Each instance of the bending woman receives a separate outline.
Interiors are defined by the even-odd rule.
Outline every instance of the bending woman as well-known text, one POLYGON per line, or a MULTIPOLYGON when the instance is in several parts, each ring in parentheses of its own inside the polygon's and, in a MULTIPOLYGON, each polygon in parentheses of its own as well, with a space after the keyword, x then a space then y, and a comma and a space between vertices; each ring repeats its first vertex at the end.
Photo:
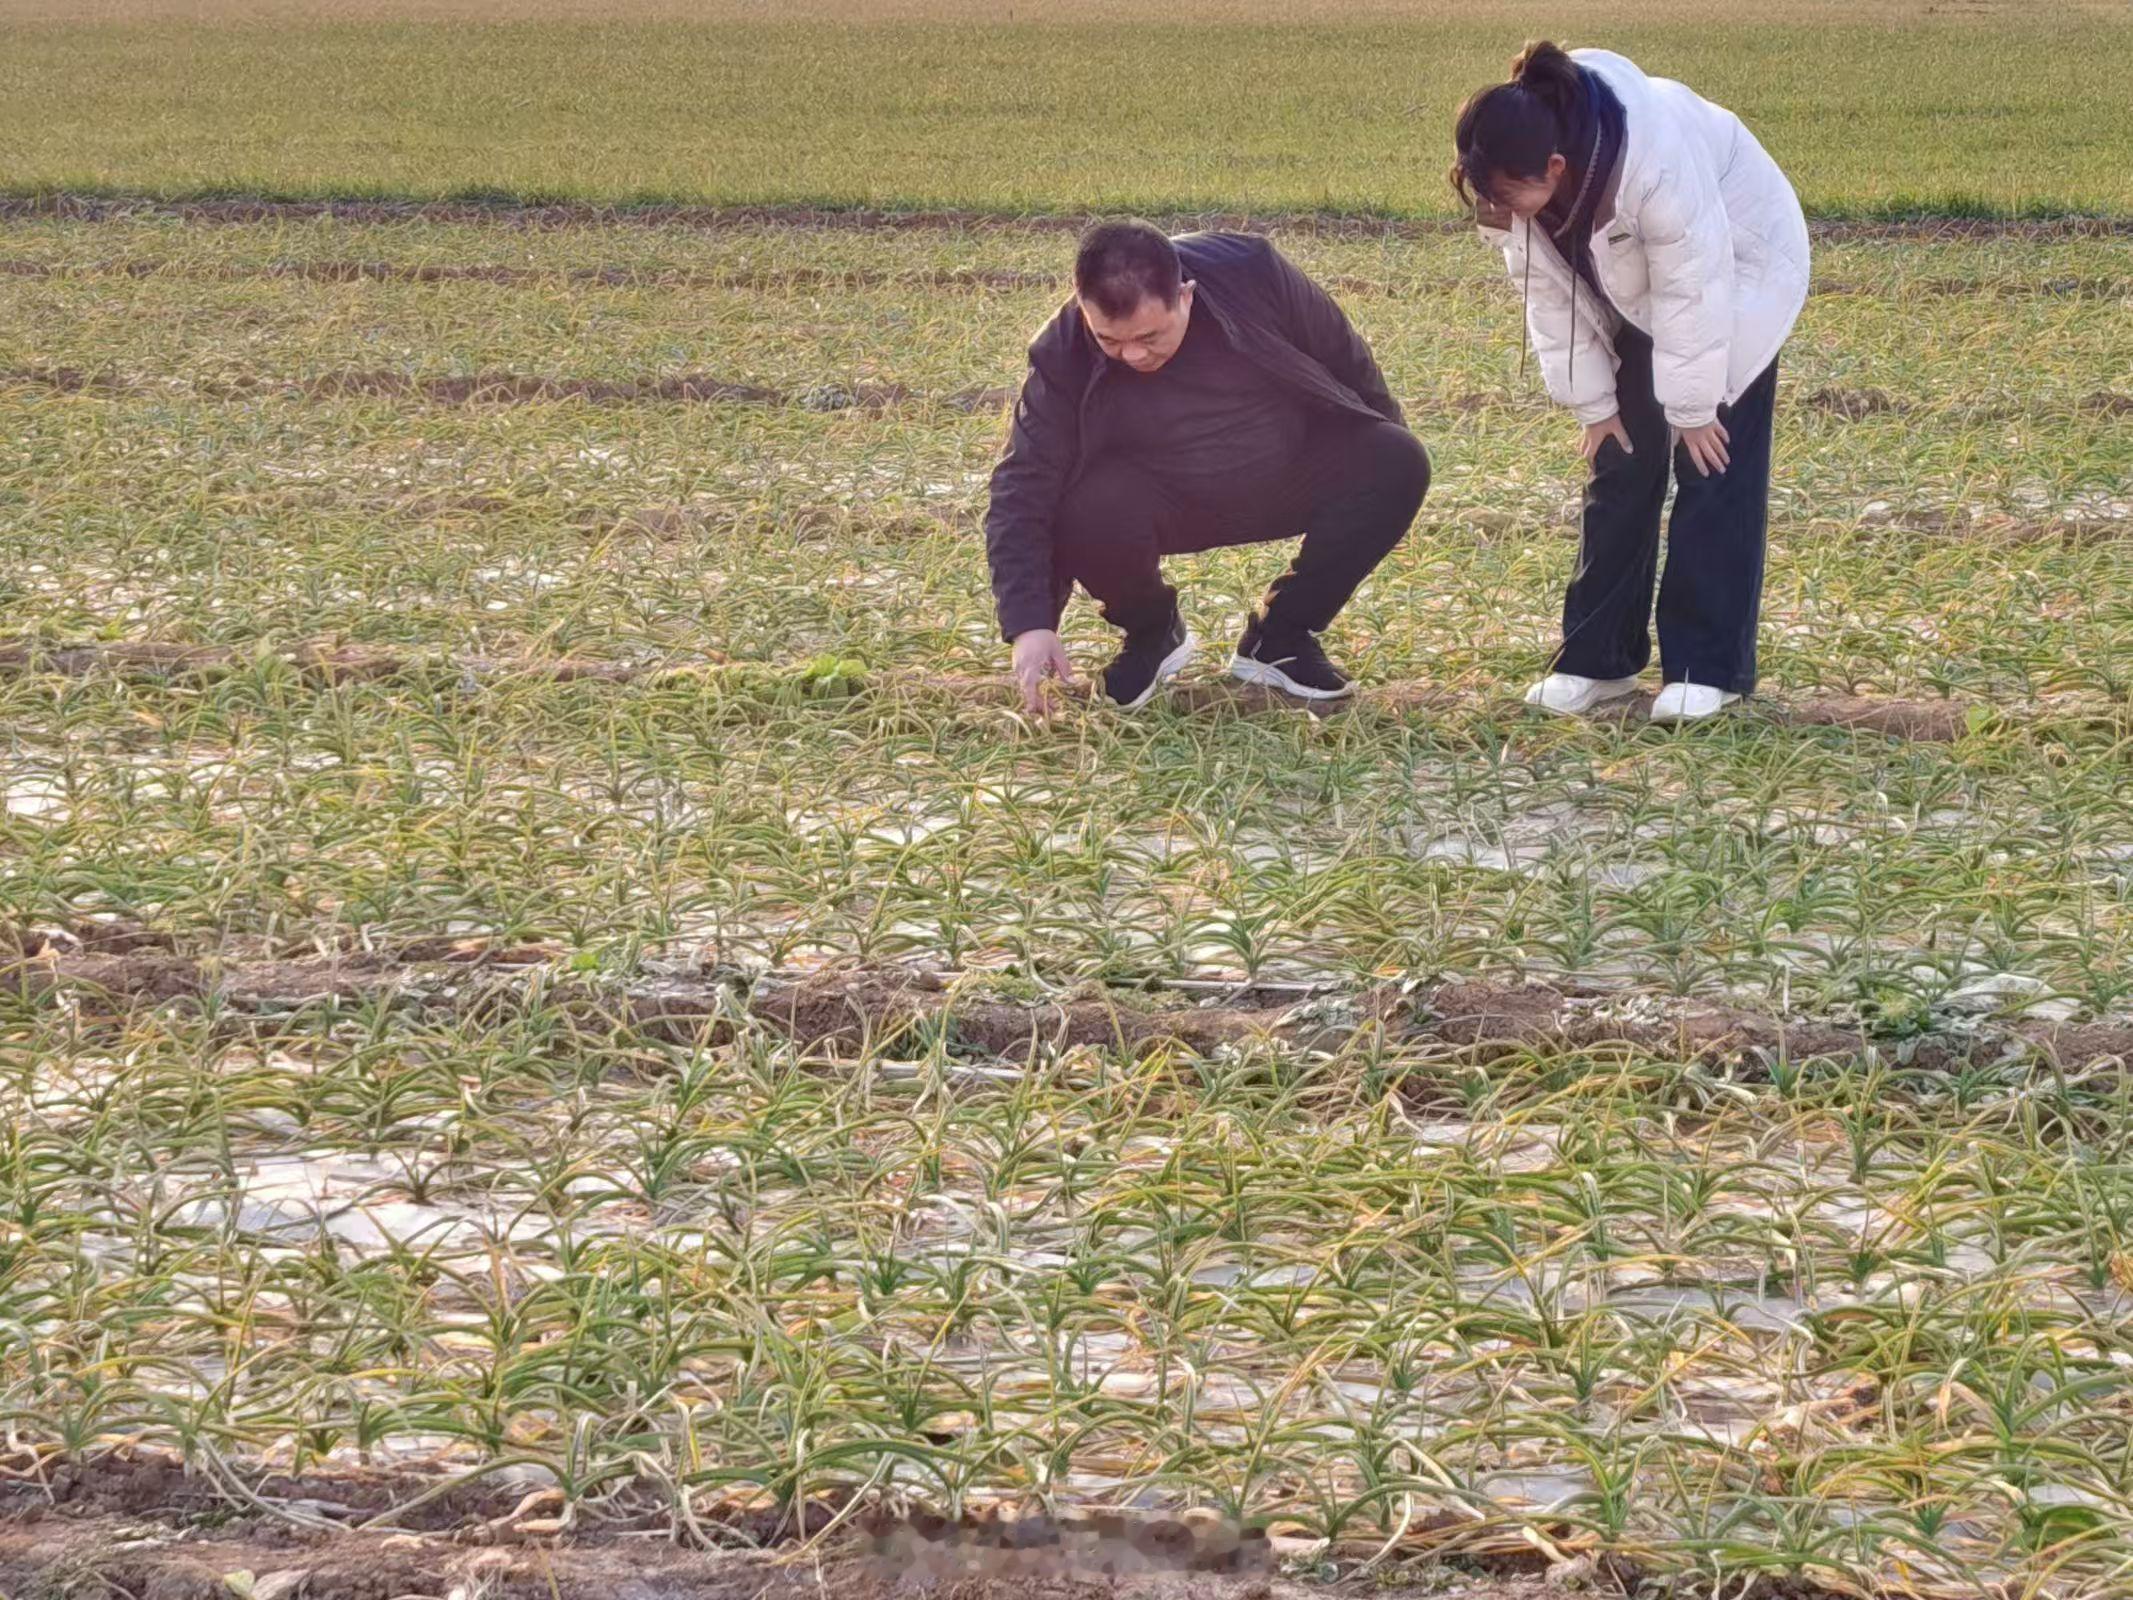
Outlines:
POLYGON ((1459 113, 1452 180, 1524 289, 1527 328, 1550 394, 1584 425, 1583 454, 1591 465, 1578 566, 1568 589, 1555 669, 1527 694, 1528 703, 1570 715, 1633 692, 1652 650, 1648 631, 1670 461, 1678 489, 1656 609, 1664 686, 1651 715, 1662 722, 1705 718, 1754 689, 1778 355, 1806 299, 1809 248, 1802 208, 1783 173, 1735 115, 1609 51, 1566 52, 1546 42, 1530 45, 1513 65, 1511 81, 1477 92, 1459 113))

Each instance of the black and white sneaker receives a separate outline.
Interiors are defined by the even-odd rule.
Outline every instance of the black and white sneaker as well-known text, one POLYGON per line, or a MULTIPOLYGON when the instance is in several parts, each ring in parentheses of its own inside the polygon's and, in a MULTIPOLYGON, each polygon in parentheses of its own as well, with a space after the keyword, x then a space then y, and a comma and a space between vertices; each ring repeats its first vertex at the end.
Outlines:
POLYGON ((1284 630, 1269 629, 1256 615, 1249 623, 1231 664, 1232 675, 1245 682, 1267 686, 1291 695, 1314 700, 1327 700, 1345 697, 1354 691, 1354 682, 1328 659, 1314 634, 1302 629, 1284 630))
POLYGON ((1128 634, 1119 653, 1103 672, 1105 695, 1122 710, 1135 711, 1146 704, 1163 684, 1175 676, 1192 660, 1198 644, 1175 609, 1165 625, 1128 634))

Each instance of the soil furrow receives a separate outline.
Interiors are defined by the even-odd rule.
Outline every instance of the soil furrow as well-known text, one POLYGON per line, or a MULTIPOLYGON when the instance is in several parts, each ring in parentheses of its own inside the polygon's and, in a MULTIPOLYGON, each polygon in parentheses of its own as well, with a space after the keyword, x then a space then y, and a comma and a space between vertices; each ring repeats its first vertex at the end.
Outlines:
MULTIPOLYGON (((849 231, 1006 231, 1078 232, 1094 218, 1088 213, 1008 213, 946 208, 901 210, 774 205, 768 206, 672 205, 616 206, 589 202, 481 203, 442 200, 294 199, 227 197, 172 198, 43 194, 0 198, 0 221, 48 216, 83 221, 121 221, 165 216, 198 223, 254 224, 330 220, 371 225, 383 223, 466 224, 542 229, 612 226, 712 230, 780 228, 849 231)), ((1827 240, 2037 240, 2115 237, 2133 233, 2133 217, 2077 215, 2039 218, 1927 217, 1809 219, 1812 233, 1827 240)), ((1463 217, 1389 217, 1331 211, 1215 212, 1166 213, 1154 219, 1177 232, 1191 228, 1240 228, 1361 237, 1399 237, 1462 232, 1472 225, 1463 217)))
POLYGON ((1878 415, 1932 415, 1973 425, 2017 421, 2038 417, 2088 414, 2116 417, 2133 413, 2133 395, 2100 389, 2056 404, 2012 406, 2003 403, 1979 404, 1952 398, 1930 402, 1876 388, 1859 389, 1826 387, 1809 392, 1802 402, 1810 408, 1855 421, 1878 415))
POLYGON ((155 258, 138 258, 76 263, 0 258, 0 276, 39 280, 111 278, 223 282, 287 280, 324 283, 482 284, 506 287, 586 286, 611 288, 794 291, 822 290, 853 291, 886 288, 1002 290, 1067 287, 1064 273, 977 268, 912 271, 797 267, 718 272, 657 268, 600 267, 544 269, 480 263, 424 263, 371 260, 199 264, 155 258))
POLYGON ((220 962, 153 950, 114 954, 50 951, 17 960, 0 956, 0 991, 27 996, 64 992, 92 1011, 100 1001, 120 1008, 212 1001, 220 1013, 268 1021, 322 1005, 404 1004, 478 1019, 532 999, 580 1011, 650 1037, 681 1043, 726 1039, 747 1018, 814 1050, 857 1050, 910 1036, 915 1028, 947 1027, 960 1046, 998 1056, 1023 1056, 1036 1047, 1112 1046, 1129 1049, 1170 1042, 1202 1054, 1276 1030, 1287 1004, 1148 1008, 1132 997, 1096 996, 1026 1003, 958 994, 941 979, 927 974, 869 971, 745 985, 732 978, 653 978, 620 988, 603 988, 559 976, 547 966, 402 961, 389 955, 220 962))
POLYGON ((1883 1041, 1853 1026, 1636 992, 1451 980, 1410 992, 1393 987, 1300 1000, 1287 990, 1246 990, 1200 1006, 1150 1005, 1144 992, 1080 990, 1053 1001, 1002 998, 928 972, 868 968, 749 982, 737 974, 651 977, 609 988, 569 978, 555 963, 504 962, 417 962, 388 955, 221 961, 150 950, 110 953, 49 947, 36 954, 0 959, 0 989, 26 1000, 64 994, 85 1026, 147 1006, 212 1003, 218 1016, 270 1027, 294 1025, 308 1010, 390 1004, 480 1021, 533 1001, 572 1010, 649 1037, 682 1044, 719 1043, 752 1022, 811 1050, 859 1053, 941 1036, 960 1050, 1016 1061, 1039 1049, 1181 1047, 1198 1055, 1266 1040, 1290 1050, 1333 1050, 1359 1035, 1372 1034, 1426 1066, 1497 1062, 1511 1057, 1620 1053, 1720 1067, 1759 1079, 1775 1062, 1881 1056, 1929 1070, 1953 1070, 2026 1052, 2073 1073, 2122 1066, 2133 1054, 2133 1023, 2014 1021, 1883 1041))
MULTIPOLYGON (((394 1548, 422 1549, 421 1535, 446 1536, 432 1552, 538 1547, 600 1567, 596 1553, 679 1532, 670 1497, 648 1480, 627 1483, 593 1515, 565 1518, 566 1500, 552 1473, 520 1466, 474 1476, 437 1469, 326 1466, 294 1474, 226 1461, 210 1472, 163 1448, 135 1445, 80 1458, 17 1450, 31 1464, 0 1473, 0 1578, 80 1530, 112 1518, 149 1519, 130 1543, 144 1544, 163 1560, 211 1566, 216 1596, 224 1572, 311 1571, 310 1597, 340 1593, 338 1565, 394 1548), (266 1560, 224 1560, 225 1542, 254 1540, 272 1533, 266 1560)), ((1137 1571, 1260 1572, 1272 1565, 1265 1529, 1202 1516, 1064 1508, 1055 1515, 967 1514, 957 1521, 921 1511, 898 1515, 879 1505, 851 1508, 849 1491, 831 1489, 788 1508, 761 1491, 745 1489, 693 1496, 693 1523, 739 1548, 774 1549, 842 1527, 837 1550, 847 1557, 891 1554, 922 1559, 958 1546, 965 1554, 1009 1556, 1018 1551, 1056 1559, 1135 1552, 1137 1571)), ((492 1557, 473 1565, 503 1575, 509 1564, 492 1557)), ((698 1578, 712 1577, 714 1566, 699 1556, 693 1566, 698 1578)))
MULTIPOLYGON (((850 1489, 831 1488, 788 1507, 763 1490, 693 1491, 686 1518, 675 1511, 671 1481, 649 1478, 603 1487, 596 1510, 573 1507, 545 1469, 518 1466, 452 1480, 442 1468, 321 1467, 295 1475, 227 1461, 211 1472, 160 1446, 123 1446, 72 1456, 20 1446, 0 1474, 0 1594, 141 1594, 159 1600, 223 1600, 245 1592, 289 1600, 381 1600, 450 1593, 513 1600, 880 1600, 929 1591, 965 1600, 1542 1600, 1595 1579, 1619 1593, 1640 1592, 1649 1574, 1586 1527, 1531 1507, 1435 1506, 1407 1516, 1391 1544, 1361 1528, 1327 1543, 1294 1522, 1240 1521, 1211 1509, 976 1501, 957 1515, 877 1500, 854 1506, 850 1489), (1351 1578, 1298 1584, 1279 1575, 1283 1563, 1304 1557, 1337 1563, 1351 1578), (1393 1550, 1410 1559, 1446 1558, 1457 1566, 1413 1568, 1398 1582, 1366 1565, 1393 1550)), ((1832 1600, 1831 1593, 1797 1577, 1782 1584, 1789 1600, 1832 1600)), ((1952 1600, 1956 1591, 1928 1584, 1903 1588, 1910 1600, 1952 1600)))
POLYGON ((831 381, 796 392, 694 372, 615 379, 494 372, 428 378, 387 370, 329 372, 312 377, 160 378, 60 367, 0 369, 0 383, 110 398, 177 392, 209 400, 251 400, 275 394, 304 399, 387 398, 439 405, 515 405, 574 401, 597 405, 667 403, 789 406, 820 412, 936 406, 967 413, 998 412, 1014 398, 1014 391, 1003 388, 979 388, 927 396, 895 384, 846 385, 831 381))
POLYGON ((1851 297, 1900 300, 1906 298, 2085 299, 2110 300, 2133 298, 2133 279, 2119 277, 2061 276, 2035 279, 2012 278, 1894 277, 1878 281, 1815 278, 1810 293, 1820 297, 1851 297))
POLYGON ((702 672, 706 664, 598 661, 569 658, 444 656, 369 646, 306 644, 278 651, 148 642, 115 642, 95 645, 48 647, 34 644, 0 643, 0 674, 42 673, 79 677, 107 674, 140 677, 192 677, 225 675, 272 662, 320 683, 372 682, 404 678, 454 677, 469 682, 491 682, 515 678, 567 682, 625 683, 702 672))
MULTIPOLYGON (((976 268, 932 270, 790 267, 711 272, 657 267, 528 268, 492 263, 447 263, 346 259, 288 262, 202 264, 149 257, 71 263, 0 257, 0 277, 56 281, 104 278, 222 282, 286 280, 321 283, 477 284, 517 288, 584 286, 600 288, 774 292, 907 290, 1052 290, 1064 296, 1070 285, 1066 272, 976 268)), ((1810 293, 1821 297, 1880 298, 2124 299, 2133 296, 2133 278, 2059 276, 2042 278, 1889 277, 1881 280, 1815 279, 1810 293)), ((1352 274, 1337 274, 1323 280, 1333 291, 1363 297, 1403 298, 1478 290, 1491 293, 1508 290, 1496 277, 1404 284, 1352 274)))
MULTIPOLYGON (((383 369, 328 372, 305 378, 272 376, 192 377, 35 366, 0 369, 0 389, 10 385, 107 398, 183 395, 210 401, 245 401, 274 396, 303 400, 378 398, 441 406, 504 406, 574 402, 596 405, 659 404, 730 404, 794 408, 822 413, 935 407, 967 414, 996 414, 1015 400, 1016 388, 985 386, 929 395, 895 383, 846 384, 831 379, 802 389, 785 389, 697 372, 606 378, 499 371, 431 377, 383 369)), ((2100 389, 2053 405, 1976 404, 1952 398, 1928 402, 1882 390, 1827 387, 1806 394, 1802 405, 1853 421, 1887 414, 1940 416, 1974 425, 2083 414, 2116 418, 2133 414, 2133 394, 2100 389)), ((1541 398, 1531 394, 1475 392, 1412 402, 1418 416, 1461 415, 1497 407, 1539 409, 1541 398)))

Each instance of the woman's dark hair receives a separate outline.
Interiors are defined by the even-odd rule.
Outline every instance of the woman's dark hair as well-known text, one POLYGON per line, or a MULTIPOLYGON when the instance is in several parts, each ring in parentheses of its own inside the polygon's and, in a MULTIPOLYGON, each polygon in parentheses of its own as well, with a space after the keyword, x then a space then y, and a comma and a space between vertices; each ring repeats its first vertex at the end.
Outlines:
POLYGON ((1456 160, 1447 175, 1454 189, 1468 206, 1493 199, 1497 185, 1504 177, 1527 182, 1545 177, 1549 158, 1563 149, 1565 130, 1573 124, 1584 89, 1581 68, 1553 41, 1533 41, 1512 61, 1510 81, 1476 91, 1461 108, 1455 127, 1456 160))
POLYGON ((1155 298, 1168 308, 1177 305, 1182 287, 1182 269, 1176 248, 1168 236, 1149 222, 1134 219, 1101 222, 1088 230, 1080 240, 1074 271, 1075 292, 1109 318, 1131 316, 1147 298, 1155 298))

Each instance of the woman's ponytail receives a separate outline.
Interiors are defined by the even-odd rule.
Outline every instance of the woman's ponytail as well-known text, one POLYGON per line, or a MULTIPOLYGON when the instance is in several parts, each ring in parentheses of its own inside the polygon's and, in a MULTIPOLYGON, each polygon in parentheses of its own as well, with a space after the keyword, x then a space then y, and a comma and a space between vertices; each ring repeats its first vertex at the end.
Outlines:
POLYGON ((1551 41, 1528 41, 1510 65, 1510 81, 1548 106, 1564 123, 1572 118, 1583 91, 1581 72, 1566 52, 1551 41))

